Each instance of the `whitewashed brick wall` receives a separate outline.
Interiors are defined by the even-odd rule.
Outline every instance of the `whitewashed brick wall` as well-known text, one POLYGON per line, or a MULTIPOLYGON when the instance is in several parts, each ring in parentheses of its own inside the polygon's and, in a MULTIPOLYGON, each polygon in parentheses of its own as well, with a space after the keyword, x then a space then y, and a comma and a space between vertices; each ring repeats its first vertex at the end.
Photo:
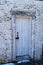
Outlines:
POLYGON ((0 0, 0 59, 7 59, 5 60, 10 59, 11 61, 12 57, 12 23, 11 25, 12 19, 11 21, 12 17, 11 12, 10 11, 14 8, 23 8, 28 9, 26 8, 30 9, 28 8, 32 9, 30 10, 34 9, 32 10, 36 9, 36 19, 35 26, 33 31, 33 35, 34 39, 31 40, 33 40, 33 44, 35 44, 35 49, 34 50, 32 49, 34 52, 35 50, 35 58, 37 59, 41 59, 42 51, 41 52, 43 41, 43 2, 39 1, 37 1, 31 0, 33 1, 25 0, 0 0))

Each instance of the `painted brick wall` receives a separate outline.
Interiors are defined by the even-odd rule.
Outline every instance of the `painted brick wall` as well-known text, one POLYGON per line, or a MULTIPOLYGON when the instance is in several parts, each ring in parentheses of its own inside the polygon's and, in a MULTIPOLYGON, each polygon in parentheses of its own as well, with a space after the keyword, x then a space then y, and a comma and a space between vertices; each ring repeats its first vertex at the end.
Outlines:
POLYGON ((22 1, 18 0, 0 0, 0 59, 2 59, 11 60, 12 58, 12 23, 11 25, 12 19, 11 21, 12 17, 12 16, 10 12, 13 8, 23 8, 27 9, 28 8, 29 10, 29 7, 31 11, 33 9, 34 10, 35 8, 36 12, 36 22, 34 22, 34 26, 35 24, 33 31, 32 29, 33 34, 32 32, 33 35, 32 40, 34 42, 31 42, 35 45, 35 49, 32 49, 32 51, 35 51, 35 58, 37 59, 41 59, 41 55, 42 51, 41 52, 43 41, 43 2, 39 1, 34 1, 32 0, 31 2, 28 0, 20 0, 22 1))

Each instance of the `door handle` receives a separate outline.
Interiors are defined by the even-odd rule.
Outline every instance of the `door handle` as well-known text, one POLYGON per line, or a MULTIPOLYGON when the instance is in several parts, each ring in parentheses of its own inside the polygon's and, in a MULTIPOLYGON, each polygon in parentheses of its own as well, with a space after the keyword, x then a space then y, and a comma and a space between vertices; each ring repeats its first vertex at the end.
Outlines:
POLYGON ((17 32, 16 35, 16 39, 19 39, 19 32, 17 32))

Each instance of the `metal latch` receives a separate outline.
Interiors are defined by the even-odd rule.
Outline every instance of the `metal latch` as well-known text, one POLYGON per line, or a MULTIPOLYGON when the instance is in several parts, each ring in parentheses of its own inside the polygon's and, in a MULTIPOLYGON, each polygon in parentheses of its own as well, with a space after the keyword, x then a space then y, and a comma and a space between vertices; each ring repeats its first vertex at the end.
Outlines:
POLYGON ((17 39, 19 39, 19 33, 17 31, 16 38, 17 39))

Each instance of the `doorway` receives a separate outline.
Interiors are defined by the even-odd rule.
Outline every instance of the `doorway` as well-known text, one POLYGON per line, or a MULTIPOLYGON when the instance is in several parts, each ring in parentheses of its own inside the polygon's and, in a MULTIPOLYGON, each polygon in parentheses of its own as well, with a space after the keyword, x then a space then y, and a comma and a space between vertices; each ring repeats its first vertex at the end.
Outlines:
POLYGON ((28 16, 26 16, 16 15, 16 23, 15 21, 16 25, 16 38, 15 36, 16 42, 16 56, 23 56, 28 55, 32 55, 31 44, 31 18, 28 16))

